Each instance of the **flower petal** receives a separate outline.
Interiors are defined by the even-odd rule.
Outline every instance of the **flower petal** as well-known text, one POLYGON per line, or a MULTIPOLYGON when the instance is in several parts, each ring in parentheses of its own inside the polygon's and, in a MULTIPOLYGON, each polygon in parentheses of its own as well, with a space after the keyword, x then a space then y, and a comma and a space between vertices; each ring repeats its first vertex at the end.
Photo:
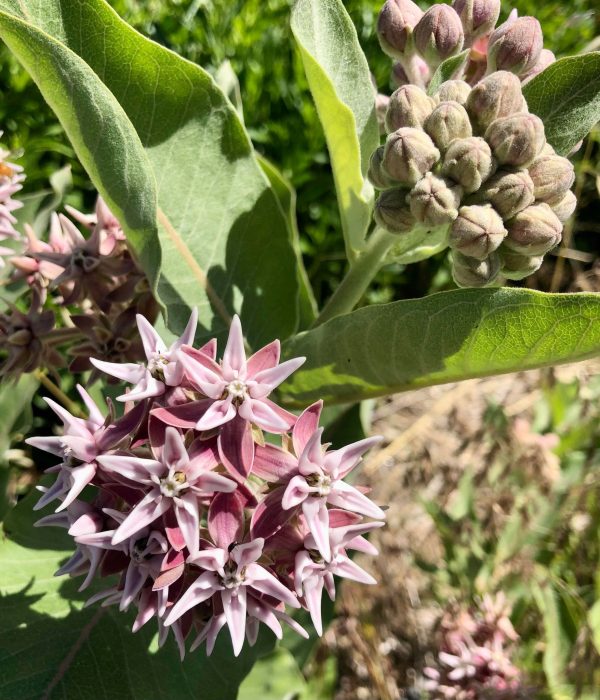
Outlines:
POLYGON ((331 553, 329 537, 329 517, 327 508, 324 499, 320 498, 308 498, 302 504, 302 510, 308 527, 314 539, 319 551, 326 561, 330 561, 331 553))
POLYGON ((279 385, 301 366, 306 360, 305 356, 304 357, 294 358, 268 369, 264 369, 253 377, 257 384, 250 392, 253 397, 257 398, 261 398, 269 394, 273 389, 279 385))
POLYGON ((167 349, 165 344, 156 331, 146 318, 140 314, 136 314, 136 320, 138 329, 142 342, 147 359, 150 360, 153 354, 157 353, 164 353, 167 349))
POLYGON ((199 519, 198 502, 196 496, 191 492, 189 492, 175 499, 175 510, 178 524, 187 546, 189 552, 193 555, 198 551, 199 545, 199 519))
POLYGON ((163 461, 170 469, 177 470, 184 470, 190 460, 182 437, 176 427, 168 426, 165 432, 165 441, 162 454, 163 461))
POLYGON ((229 473, 236 479, 244 482, 252 470, 254 455, 254 441, 250 424, 236 414, 233 419, 223 425, 218 438, 218 448, 221 461, 229 473))
POLYGON ((189 610, 197 605, 210 598, 219 589, 214 572, 205 572, 195 580, 173 606, 164 620, 165 627, 171 625, 189 610))
POLYGON ((233 590, 221 590, 221 596, 225 617, 230 632, 234 654, 237 657, 240 653, 244 644, 246 621, 246 601, 247 594, 245 586, 241 586, 233 590))
POLYGON ((254 459, 252 469, 252 473, 260 478, 270 482, 287 481, 298 472, 298 463, 296 458, 288 452, 271 444, 267 443, 264 446, 256 445, 254 459))
POLYGON ((113 537, 112 544, 119 544, 138 532, 162 515, 171 505, 170 499, 164 498, 160 498, 157 502, 157 497, 153 492, 146 495, 134 509, 129 513, 125 519, 117 529, 113 537))
POLYGON ((257 351, 247 361, 248 378, 254 378, 256 374, 264 370, 272 368, 278 364, 280 355, 280 340, 275 340, 257 351))
POLYGON ((222 425, 233 419, 236 415, 236 410, 232 402, 231 396, 226 398, 227 399, 214 401, 208 408, 204 414, 198 421, 196 425, 196 429, 201 431, 213 429, 222 425))
POLYGON ((291 591, 272 574, 268 570, 256 563, 251 563, 247 565, 246 576, 250 587, 256 590, 260 593, 271 596, 294 608, 301 608, 300 604, 295 594, 291 591))
POLYGON ((327 501, 332 505, 357 513, 370 517, 378 519, 385 519, 385 514, 383 510, 376 505, 368 498, 354 487, 342 481, 336 481, 332 485, 327 501))
POLYGON ((137 457, 134 455, 104 455, 97 457, 96 462, 106 471, 128 479, 137 483, 146 484, 152 484, 151 476, 162 477, 167 471, 166 467, 160 461, 137 457))
POLYGON ((320 416, 323 405, 323 401, 318 401, 306 408, 298 418, 295 424, 292 432, 292 436, 294 451, 297 456, 301 455, 308 441, 318 428, 320 416))
POLYGON ((227 493, 219 492, 213 499, 209 508, 207 522, 208 520, 208 530, 215 544, 220 548, 227 549, 232 543, 241 539, 244 525, 244 513, 242 504, 236 493, 227 493))
POLYGON ((137 384, 145 376, 146 369, 143 365, 131 363, 114 363, 104 361, 89 357, 91 364, 104 373, 132 384, 137 384))
POLYGON ((246 358, 244 346, 244 340, 240 320, 238 316, 234 315, 230 328, 226 347, 223 354, 223 366, 224 372, 232 371, 244 374, 241 379, 245 379, 246 365, 246 358))

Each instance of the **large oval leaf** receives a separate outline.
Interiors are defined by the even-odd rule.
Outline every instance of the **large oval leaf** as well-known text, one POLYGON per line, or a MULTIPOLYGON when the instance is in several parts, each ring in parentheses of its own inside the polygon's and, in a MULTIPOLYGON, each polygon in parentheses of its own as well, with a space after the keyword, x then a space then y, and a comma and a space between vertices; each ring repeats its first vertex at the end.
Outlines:
POLYGON ((523 92, 527 101, 529 109, 543 120, 547 139, 557 152, 566 156, 580 140, 584 138, 591 129, 600 119, 600 51, 559 59, 524 86, 523 92))
MULTIPOLYGON (((158 229, 163 253, 158 295, 167 308, 169 325, 178 330, 187 319, 190 306, 198 306, 205 336, 223 333, 233 312, 240 312, 252 345, 292 334, 297 324, 298 287, 295 269, 296 262, 283 213, 268 181, 257 162, 239 116, 207 72, 138 34, 118 17, 104 0, 21 0, 0 0, 0 34, 32 75, 61 120, 95 185, 132 217, 137 211, 143 225, 158 229)), ((148 272, 156 272, 156 261, 148 272)), ((146 238, 152 248, 150 232, 146 238)))
POLYGON ((366 233, 370 223, 373 201, 373 189, 365 178, 371 154, 379 145, 380 139, 375 110, 375 93, 366 59, 359 44, 354 25, 340 0, 298 0, 293 8, 291 26, 300 49, 305 71, 327 141, 338 199, 347 252, 350 258, 363 247, 366 233))
POLYGON ((371 306, 331 320, 321 326, 300 335, 285 345, 286 353, 291 356, 306 355, 308 360, 281 389, 290 403, 304 405, 321 397, 327 402, 347 402, 447 382, 538 367, 600 355, 600 294, 545 294, 528 290, 503 288, 484 290, 459 290, 435 294, 425 298, 371 306))
MULTIPOLYGON (((131 633, 132 615, 119 612, 117 608, 101 608, 98 604, 84 609, 82 604, 91 592, 77 593, 81 579, 54 578, 53 573, 73 551, 72 542, 60 528, 33 529, 32 521, 40 515, 31 509, 38 496, 32 494, 14 509, 6 521, 0 547, 0 698, 30 700, 149 700, 236 700, 239 685, 250 670, 257 655, 272 647, 273 634, 262 635, 256 649, 245 648, 237 660, 233 655, 226 630, 221 633, 212 656, 206 659, 204 648, 188 655, 182 664, 173 638, 169 639, 161 650, 157 650, 153 638, 156 633, 156 622, 152 620, 136 634, 131 633)), ((102 589, 112 584, 111 579, 103 579, 102 589)))

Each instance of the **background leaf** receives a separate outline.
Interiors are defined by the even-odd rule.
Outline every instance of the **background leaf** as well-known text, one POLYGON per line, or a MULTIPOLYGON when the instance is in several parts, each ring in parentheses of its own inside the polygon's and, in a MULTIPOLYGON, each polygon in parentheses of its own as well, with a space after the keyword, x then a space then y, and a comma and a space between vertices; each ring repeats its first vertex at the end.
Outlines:
POLYGON ((207 72, 145 38, 121 21, 104 0, 82 0, 14 3, 10 0, 0 0, 0 34, 29 70, 67 130, 96 187, 121 211, 140 220, 127 231, 138 230, 136 248, 153 252, 154 258, 143 265, 151 277, 158 269, 153 228, 158 228, 163 255, 158 290, 161 301, 166 305, 169 327, 179 329, 186 323, 190 305, 199 307, 200 322, 207 330, 197 340, 225 332, 231 313, 240 312, 252 346, 293 333, 297 325, 297 291, 296 260, 283 214, 268 181, 261 170, 237 113, 207 72))
POLYGON ((594 294, 546 294, 523 289, 500 288, 484 290, 460 290, 435 294, 425 298, 370 306, 332 320, 289 341, 284 348, 288 356, 307 356, 307 361, 282 388, 283 395, 291 402, 304 405, 318 398, 333 402, 351 401, 441 383, 526 369, 582 359, 600 354, 600 297, 594 294))
MULTIPOLYGON (((174 640, 169 638, 164 647, 157 651, 155 642, 156 624, 152 620, 136 634, 131 633, 132 615, 121 613, 115 608, 102 608, 96 605, 83 609, 83 603, 92 593, 76 591, 82 579, 54 578, 53 573, 72 551, 72 542, 61 528, 33 528, 33 521, 41 514, 32 512, 32 506, 39 496, 33 492, 11 512, 5 523, 0 549, 0 656, 0 699, 5 700, 52 700, 56 698, 76 700, 236 700, 239 684, 249 671, 257 656, 272 648, 272 634, 262 634, 254 650, 246 647, 239 658, 235 659, 226 633, 220 635, 213 656, 206 658, 203 649, 188 655, 182 664, 174 640)), ((102 579, 103 588, 111 585, 111 579, 102 579)))
POLYGON ((435 93, 443 82, 454 79, 458 79, 463 67, 467 60, 470 54, 470 48, 460 53, 447 59, 440 64, 433 75, 427 88, 427 92, 430 96, 435 93))
POLYGON ((372 84, 368 65, 357 38, 355 27, 340 0, 297 0, 292 12, 292 30, 300 48, 305 71, 327 141, 336 188, 348 257, 363 247, 365 236, 370 223, 373 203, 373 189, 365 178, 370 156, 379 145, 380 139, 375 110, 375 89, 372 84))
POLYGON ((550 65, 541 73, 524 86, 523 91, 530 111, 536 114, 543 120, 547 139, 559 154, 567 155, 579 141, 585 137, 591 129, 600 119, 600 51, 564 58, 550 65))

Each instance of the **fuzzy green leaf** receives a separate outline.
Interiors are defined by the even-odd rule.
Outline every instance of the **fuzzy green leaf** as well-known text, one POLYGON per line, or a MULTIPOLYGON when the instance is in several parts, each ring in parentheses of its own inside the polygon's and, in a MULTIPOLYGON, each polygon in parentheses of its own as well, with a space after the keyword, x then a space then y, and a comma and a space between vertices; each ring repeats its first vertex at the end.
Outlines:
POLYGON ((329 402, 347 402, 442 383, 527 369, 583 359, 600 355, 600 294, 547 294, 521 289, 502 288, 482 290, 459 290, 435 294, 425 298, 370 306, 336 318, 289 341, 284 348, 288 356, 307 356, 307 361, 281 389, 285 397, 292 404, 305 405, 319 398, 329 402))
POLYGON ((460 53, 445 60, 439 65, 431 79, 427 89, 428 95, 433 95, 443 83, 449 80, 458 79, 462 76, 462 70, 466 63, 470 54, 470 50, 468 49, 460 53))
POLYGON ((117 16, 104 0, 20 0, 0 0, 0 36, 26 67, 63 124, 94 183, 120 216, 150 278, 158 278, 158 295, 166 307, 169 326, 177 331, 186 322, 190 306, 197 306, 205 332, 197 340, 224 333, 233 312, 240 312, 252 346, 292 334, 297 326, 298 289, 295 257, 284 216, 268 181, 261 170, 237 112, 207 72, 137 33, 117 16), (162 267, 157 242, 157 231, 162 250, 162 267))
POLYGON ((306 74, 328 145, 339 205, 348 256, 352 258, 364 245, 365 236, 370 223, 373 203, 373 188, 365 177, 371 154, 379 146, 380 140, 375 110, 375 93, 366 59, 359 44, 355 28, 341 0, 297 0, 292 12, 292 30, 299 46, 306 74))
POLYGON ((547 140, 560 155, 567 155, 580 140, 584 138, 591 129, 600 119, 600 52, 593 52, 576 56, 563 58, 550 65, 541 73, 524 86, 523 92, 528 104, 529 110, 539 116, 544 123, 547 140))

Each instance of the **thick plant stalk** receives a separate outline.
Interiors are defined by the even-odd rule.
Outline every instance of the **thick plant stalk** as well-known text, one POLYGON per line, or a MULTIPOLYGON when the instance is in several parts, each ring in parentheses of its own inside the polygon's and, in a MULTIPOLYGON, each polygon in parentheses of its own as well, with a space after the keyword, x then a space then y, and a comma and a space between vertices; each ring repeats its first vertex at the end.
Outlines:
POLYGON ((384 263, 386 254, 394 244, 398 244, 399 236, 391 234, 378 227, 371 235, 363 252, 351 268, 323 309, 321 313, 313 325, 315 327, 335 317, 352 311, 369 286, 372 280, 384 263))

